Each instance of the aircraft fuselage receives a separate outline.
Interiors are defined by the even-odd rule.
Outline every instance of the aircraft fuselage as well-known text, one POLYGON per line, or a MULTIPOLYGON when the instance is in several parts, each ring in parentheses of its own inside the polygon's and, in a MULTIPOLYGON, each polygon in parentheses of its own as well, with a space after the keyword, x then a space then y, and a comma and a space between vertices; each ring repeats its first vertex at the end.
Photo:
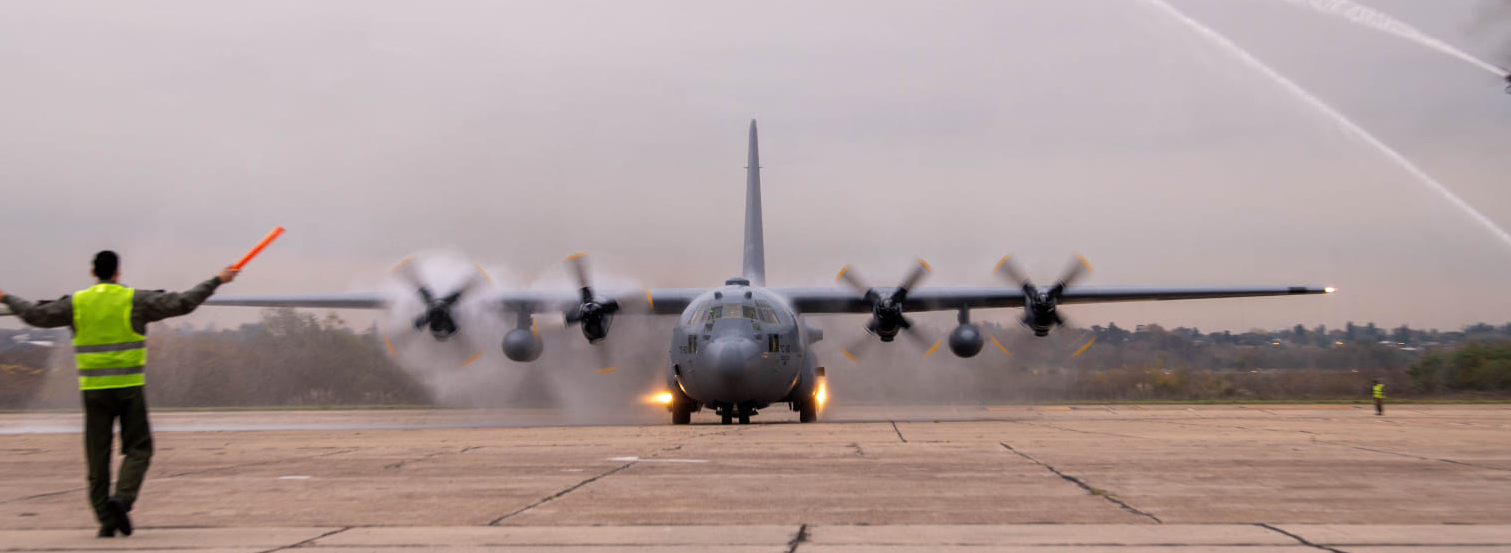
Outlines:
POLYGON ((777 403, 811 396, 816 379, 814 359, 807 347, 810 336, 791 308, 778 296, 741 278, 733 278, 722 287, 707 292, 689 304, 680 317, 673 333, 668 376, 669 388, 697 405, 722 411, 749 412, 777 403))

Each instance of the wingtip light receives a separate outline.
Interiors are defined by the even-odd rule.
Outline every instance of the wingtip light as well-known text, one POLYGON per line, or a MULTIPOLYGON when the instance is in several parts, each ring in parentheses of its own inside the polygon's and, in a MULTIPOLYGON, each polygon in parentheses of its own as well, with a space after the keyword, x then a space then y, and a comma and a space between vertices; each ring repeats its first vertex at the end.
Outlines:
POLYGON ((1324 288, 1324 293, 1330 294, 1335 293, 1337 289, 1334 287, 1329 286, 1324 288))

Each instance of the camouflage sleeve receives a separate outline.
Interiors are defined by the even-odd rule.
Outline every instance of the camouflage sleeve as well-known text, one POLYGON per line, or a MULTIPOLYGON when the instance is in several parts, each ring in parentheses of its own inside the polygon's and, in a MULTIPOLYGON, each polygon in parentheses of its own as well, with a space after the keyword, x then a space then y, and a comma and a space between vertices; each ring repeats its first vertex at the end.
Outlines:
POLYGON ((71 296, 66 295, 54 301, 42 301, 35 304, 12 294, 7 294, 4 299, 4 303, 16 316, 29 325, 44 328, 71 326, 73 319, 71 296))
POLYGON ((186 291, 182 292, 174 292, 138 290, 134 302, 135 312, 146 322, 152 322, 191 313, 202 303, 209 298, 220 284, 219 277, 213 277, 186 291))

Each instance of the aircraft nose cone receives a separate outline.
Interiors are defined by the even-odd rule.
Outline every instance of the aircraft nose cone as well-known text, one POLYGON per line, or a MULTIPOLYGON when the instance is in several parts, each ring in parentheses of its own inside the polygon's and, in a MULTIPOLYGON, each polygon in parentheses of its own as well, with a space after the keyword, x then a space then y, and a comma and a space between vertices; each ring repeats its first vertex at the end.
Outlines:
POLYGON ((734 403, 749 400, 752 386, 759 384, 759 376, 756 371, 761 361, 759 345, 749 337, 737 336, 717 336, 700 349, 696 363, 697 371, 692 380, 699 400, 734 403))
POLYGON ((741 381, 747 369, 757 361, 760 353, 756 343, 748 338, 738 337, 723 337, 710 344, 707 350, 709 360, 714 369, 724 381, 741 381))

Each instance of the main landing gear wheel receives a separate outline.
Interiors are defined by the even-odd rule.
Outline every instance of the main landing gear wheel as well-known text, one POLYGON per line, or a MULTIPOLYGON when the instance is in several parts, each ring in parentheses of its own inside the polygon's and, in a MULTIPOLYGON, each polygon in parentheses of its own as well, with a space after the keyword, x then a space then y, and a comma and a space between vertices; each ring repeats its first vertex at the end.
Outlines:
POLYGON ((800 423, 809 423, 816 422, 817 418, 817 409, 816 402, 809 401, 799 403, 800 423))
POLYGON ((672 420, 674 425, 690 425, 692 412, 691 410, 679 407, 675 407, 672 412, 672 420))
POLYGON ((750 420, 750 414, 746 412, 743 412, 738 415, 738 420, 739 424, 746 425, 744 424, 749 424, 750 420))
POLYGON ((726 425, 731 425, 733 420, 733 416, 729 411, 725 411, 720 413, 721 417, 721 424, 726 425))

